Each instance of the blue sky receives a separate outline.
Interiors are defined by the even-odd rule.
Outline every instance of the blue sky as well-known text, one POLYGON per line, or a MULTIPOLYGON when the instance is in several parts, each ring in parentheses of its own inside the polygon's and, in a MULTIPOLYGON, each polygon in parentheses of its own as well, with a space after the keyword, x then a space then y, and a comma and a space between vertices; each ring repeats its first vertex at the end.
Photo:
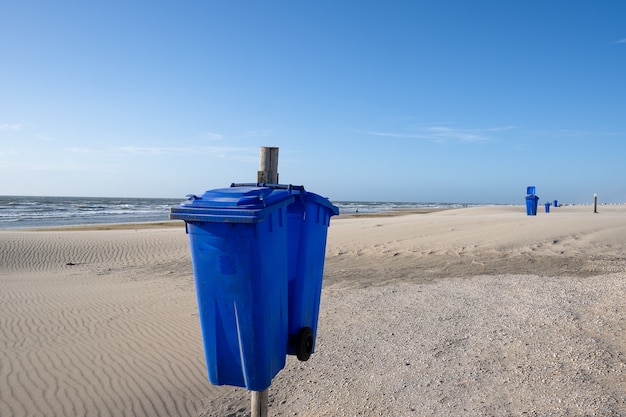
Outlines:
POLYGON ((256 181, 260 146, 280 147, 279 170, 281 183, 303 184, 310 190, 337 200, 420 201, 524 204, 526 186, 534 184, 541 199, 590 204, 596 192, 601 202, 626 202, 626 1, 609 1, 257 1, 0 1, 0 195, 177 197, 239 182, 256 181))

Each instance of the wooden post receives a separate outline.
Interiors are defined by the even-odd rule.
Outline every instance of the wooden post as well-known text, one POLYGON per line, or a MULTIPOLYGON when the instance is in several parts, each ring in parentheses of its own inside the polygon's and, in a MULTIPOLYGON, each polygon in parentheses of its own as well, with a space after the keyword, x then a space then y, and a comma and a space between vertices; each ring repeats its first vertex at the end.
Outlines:
POLYGON ((268 413, 268 389, 261 391, 251 391, 251 417, 267 417, 268 413))
POLYGON ((278 184, 278 159, 279 147, 260 147, 260 169, 257 176, 257 182, 263 183, 262 182, 274 184, 278 184))
POLYGON ((594 194, 594 213, 597 213, 597 194, 594 194))
MULTIPOLYGON (((278 157, 279 147, 260 147, 260 169, 257 176, 257 182, 262 183, 278 184, 278 157)), ((268 389, 261 391, 251 391, 251 417, 267 417, 268 413, 268 389)))

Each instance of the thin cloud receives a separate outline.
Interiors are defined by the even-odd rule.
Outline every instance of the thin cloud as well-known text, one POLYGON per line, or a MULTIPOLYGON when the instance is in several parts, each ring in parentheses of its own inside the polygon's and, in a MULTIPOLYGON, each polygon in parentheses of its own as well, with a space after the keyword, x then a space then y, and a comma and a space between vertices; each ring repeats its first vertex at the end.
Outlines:
POLYGON ((37 135, 36 138, 42 141, 49 142, 54 142, 55 140, 56 139, 47 136, 37 135))
POLYGON ((64 148, 64 152, 76 154, 100 154, 104 156, 112 156, 131 157, 135 156, 144 157, 154 157, 169 156, 176 157, 187 156, 191 157, 198 156, 212 158, 236 160, 249 162, 258 160, 258 148, 246 147, 222 147, 216 146, 162 147, 136 146, 122 146, 118 147, 105 149, 99 148, 70 147, 64 148))
POLYGON ((617 44, 626 44, 626 38, 622 38, 624 39, 621 39, 615 42, 617 44))
POLYGON ((203 136, 211 140, 223 140, 224 138, 225 137, 221 134, 213 132, 205 132, 203 136))
POLYGON ((389 137, 394 138, 402 138, 423 139, 430 139, 431 137, 427 135, 418 134, 414 133, 399 133, 387 132, 371 131, 366 133, 373 136, 389 137))
POLYGON ((150 147, 128 146, 124 146, 113 149, 115 153, 126 155, 153 156, 162 156, 166 155, 181 156, 203 156, 217 158, 225 158, 237 160, 242 160, 249 161, 253 155, 257 158, 258 149, 254 148, 230 147, 214 147, 210 146, 206 147, 150 147))
POLYGON ((16 131, 17 130, 21 130, 22 126, 21 124, 12 124, 2 123, 4 124, 0 124, 0 130, 12 130, 16 131))
POLYGON ((74 147, 70 148, 65 148, 64 151, 67 152, 73 153, 84 154, 94 153, 95 152, 93 149, 83 148, 74 147))
POLYGON ((248 130, 250 131, 246 131, 241 134, 241 137, 249 138, 254 137, 266 137, 271 136, 271 131, 267 130, 248 130))
POLYGON ((424 129, 426 132, 430 134, 433 139, 444 140, 448 140, 450 139, 461 142, 480 142, 489 140, 489 138, 483 135, 480 131, 465 129, 452 128, 441 126, 435 126, 424 129))
POLYGON ((181 155, 191 154, 197 152, 198 148, 174 147, 148 147, 128 146, 124 146, 113 149, 115 151, 122 154, 143 155, 162 155, 183 154, 181 155))
POLYGON ((414 128, 412 132, 396 133, 398 132, 389 132, 371 131, 366 133, 375 136, 379 136, 395 138, 402 138, 426 140, 439 143, 454 142, 474 143, 492 141, 490 133, 513 129, 511 126, 501 127, 479 129, 459 128, 444 126, 428 126, 424 127, 414 128))

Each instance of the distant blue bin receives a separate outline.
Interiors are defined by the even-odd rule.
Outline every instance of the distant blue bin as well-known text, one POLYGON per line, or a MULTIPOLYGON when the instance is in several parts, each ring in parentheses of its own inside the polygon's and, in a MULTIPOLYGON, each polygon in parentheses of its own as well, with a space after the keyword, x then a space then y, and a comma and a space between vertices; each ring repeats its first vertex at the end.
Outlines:
POLYGON ((527 215, 531 215, 533 216, 537 214, 537 210, 539 197, 535 195, 530 195, 526 197, 526 211, 527 215))
POLYGON ((558 202, 559 201, 555 200, 554 199, 553 204, 554 207, 558 207, 558 202))
POLYGON ((550 209, 551 203, 547 202, 549 203, 545 203, 545 212, 548 213, 550 212, 550 209))
POLYGON ((270 386, 272 378, 284 367, 288 342, 288 307, 287 303, 288 269, 285 257, 287 250, 287 206, 296 200, 289 191, 263 187, 235 187, 207 191, 201 197, 191 196, 187 202, 171 209, 170 218, 185 220, 189 237, 200 319, 209 379, 212 384, 240 386, 255 391, 262 391, 270 386))
POLYGON ((306 192, 303 187, 291 188, 295 198, 295 202, 287 207, 288 219, 288 257, 289 297, 288 301, 289 315, 288 323, 289 335, 288 354, 296 355, 301 360, 307 360, 315 348, 324 263, 327 234, 331 216, 339 214, 338 208, 330 203, 329 200, 311 192, 306 192))

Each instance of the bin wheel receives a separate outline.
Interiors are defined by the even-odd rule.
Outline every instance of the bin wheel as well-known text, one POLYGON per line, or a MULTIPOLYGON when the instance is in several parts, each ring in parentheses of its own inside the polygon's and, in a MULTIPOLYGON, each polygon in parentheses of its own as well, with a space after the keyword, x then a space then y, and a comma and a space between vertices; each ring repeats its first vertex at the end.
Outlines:
POLYGON ((296 347, 296 352, 297 358, 301 361, 306 361, 310 358, 313 348, 314 341, 312 328, 308 327, 303 327, 300 331, 298 335, 296 347))

